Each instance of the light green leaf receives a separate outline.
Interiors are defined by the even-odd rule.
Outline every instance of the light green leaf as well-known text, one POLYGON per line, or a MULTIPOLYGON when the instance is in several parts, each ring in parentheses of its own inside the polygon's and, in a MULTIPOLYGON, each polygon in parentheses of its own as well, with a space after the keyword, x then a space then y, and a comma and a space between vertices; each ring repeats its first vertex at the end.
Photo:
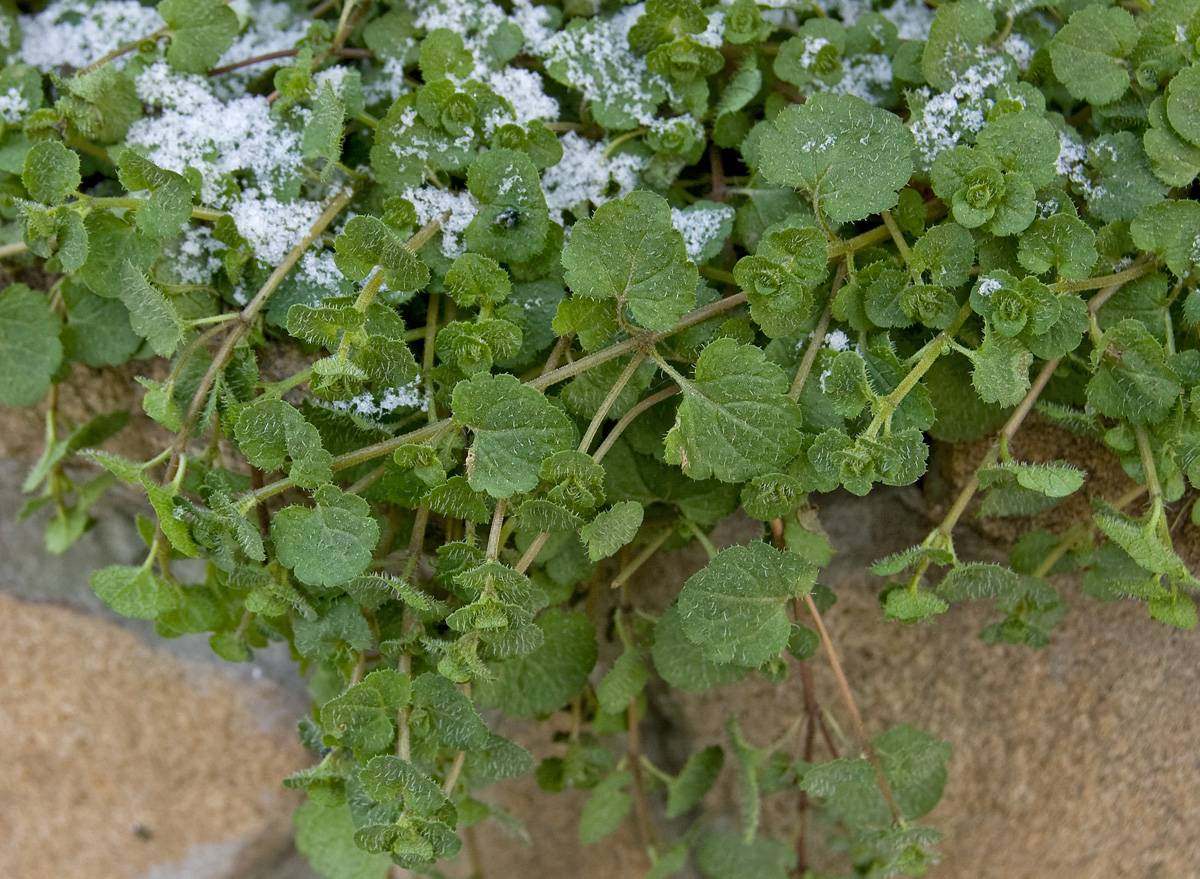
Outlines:
POLYGON ((952 755, 952 745, 924 731, 902 724, 872 738, 884 773, 900 811, 910 820, 920 818, 932 810, 941 799, 946 780, 946 763, 952 755))
POLYGON ((694 306, 698 272, 688 260, 683 237, 674 227, 668 202, 656 193, 636 191, 619 200, 611 200, 601 205, 591 217, 577 222, 562 255, 567 284, 576 295, 598 300, 615 299, 620 313, 628 309, 639 326, 662 331, 669 330, 694 306))
POLYGON ((634 539, 642 523, 644 511, 641 505, 633 501, 622 501, 601 512, 590 522, 582 527, 580 534, 588 550, 589 558, 594 562, 612 555, 634 539))
POLYGON ((477 751, 489 745, 491 734, 469 699, 447 678, 432 672, 428 672, 417 677, 413 687, 413 704, 425 713, 431 722, 430 740, 442 747, 460 750, 477 751))
POLYGON ((991 8, 973 0, 950 3, 939 6, 921 56, 921 73, 927 82, 939 91, 950 91, 964 72, 980 63, 980 48, 995 31, 996 23, 991 8))
POLYGON ((1072 14, 1067 24, 1060 29, 1050 44, 1050 56, 1055 74, 1073 96, 1088 103, 1102 104, 1117 100, 1129 87, 1129 72, 1124 60, 1136 47, 1139 35, 1135 20, 1129 12, 1119 7, 1106 7, 1094 4, 1083 7, 1072 14))
POLYGON ((725 758, 724 751, 720 746, 713 745, 691 755, 678 775, 667 784, 668 797, 666 811, 667 818, 678 818, 696 806, 715 783, 723 767, 725 758))
POLYGON ((912 591, 907 588, 901 587, 888 591, 884 603, 885 618, 909 623, 922 621, 948 610, 949 606, 946 602, 931 593, 922 590, 912 591))
POLYGON ((293 570, 299 580, 309 585, 330 588, 340 586, 362 573, 370 562, 379 536, 379 525, 370 514, 370 506, 363 498, 343 492, 334 485, 323 485, 314 494, 315 507, 290 506, 277 513, 271 522, 271 533, 280 563, 293 570))
POLYGON ((494 259, 509 262, 526 262, 541 253, 546 243, 550 225, 549 214, 539 180, 537 167, 528 154, 508 149, 491 149, 472 162, 468 174, 468 186, 471 193, 480 203, 480 209, 466 230, 465 240, 469 250, 494 259))
POLYGON ((938 587, 938 593, 947 600, 954 601, 994 599, 1014 592, 1020 585, 1019 577, 1015 572, 998 564, 986 563, 970 563, 956 567, 949 572, 938 587))
POLYGON ((912 177, 913 135, 896 116, 857 97, 822 92, 811 96, 804 105, 788 105, 772 122, 761 138, 763 176, 773 183, 795 187, 808 192, 823 212, 837 223, 858 220, 896 205, 899 191, 912 177))
POLYGON ((393 754, 373 756, 362 768, 359 775, 365 793, 378 802, 387 802, 399 798, 403 808, 423 817, 429 817, 445 804, 446 796, 430 776, 409 762, 393 754))
POLYGON ((57 141, 46 140, 35 143, 25 155, 22 180, 31 197, 45 204, 56 205, 62 204, 69 195, 77 190, 81 184, 79 155, 57 141))
POLYGON ((1007 406, 1015 405, 1022 399, 1029 387, 1028 371, 1033 359, 1032 355, 1018 339, 1000 336, 989 329, 985 334, 984 342, 973 354, 974 367, 972 382, 981 399, 987 402, 1007 406))
POLYGON ((760 541, 744 546, 734 546, 721 551, 705 567, 688 579, 679 595, 678 604, 684 634, 710 662, 758 667, 780 653, 787 645, 791 624, 786 612, 786 600, 807 594, 815 581, 815 569, 794 553, 780 552, 760 541))
POLYGON ((358 847, 354 840, 355 826, 348 806, 342 805, 331 807, 309 802, 304 804, 294 813, 293 820, 296 830, 296 846, 315 870, 327 879, 384 879, 391 866, 391 860, 386 854, 371 854, 358 847))
POLYGON ((190 219, 192 210, 192 192, 185 178, 180 174, 160 168, 133 150, 129 148, 122 150, 118 163, 118 176, 121 184, 131 191, 151 190, 151 194, 146 203, 137 209, 134 214, 137 228, 145 234, 153 238, 168 238, 177 235, 184 223, 190 219))
POLYGON ((1200 204, 1190 198, 1161 202, 1142 211, 1131 223, 1130 232, 1134 242, 1139 249, 1153 252, 1163 259, 1170 271, 1178 277, 1183 277, 1200 267, 1200 248, 1195 247, 1200 234, 1200 204))
POLYGON ((542 613, 535 622, 545 635, 542 646, 530 654, 495 663, 491 667, 495 677, 494 681, 481 681, 478 687, 479 699, 486 704, 501 707, 510 717, 531 717, 548 715, 570 701, 586 683, 598 655, 594 629, 585 616, 578 612, 553 609, 542 613))
POLYGON ((126 259, 120 275, 123 287, 120 297, 130 314, 130 324, 133 330, 147 340, 155 353, 162 357, 173 355, 181 339, 182 322, 174 306, 162 292, 148 282, 140 270, 126 259))
POLYGON ((583 808, 580 820, 579 838, 584 845, 592 845, 599 842, 618 828, 630 811, 632 804, 632 798, 625 790, 632 782, 632 774, 623 770, 612 773, 595 787, 583 808))
POLYGON ((1167 117, 1171 125, 1177 132, 1194 145, 1200 146, 1200 67, 1194 63, 1178 72, 1171 80, 1166 91, 1165 109, 1167 117))
POLYGON ((211 68, 230 47, 239 30, 238 15, 222 0, 161 0, 157 8, 171 30, 171 40, 165 56, 171 65, 182 72, 200 74, 211 68))
POLYGON ((261 397, 239 412, 236 423, 235 434, 240 448, 251 464, 267 472, 278 470, 290 459, 292 463, 289 472, 296 484, 304 488, 314 488, 321 484, 332 480, 332 455, 324 449, 319 432, 296 408, 277 398, 261 397))
POLYGON ((0 293, 0 372, 5 378, 0 384, 0 405, 25 407, 36 403, 49 387, 51 379, 62 359, 62 347, 59 340, 62 324, 49 305, 44 294, 35 291, 23 284, 13 284, 0 293))
POLYGON ((365 676, 361 682, 324 704, 319 711, 320 722, 326 733, 347 747, 363 753, 379 752, 390 747, 396 736, 396 722, 399 709, 408 704, 412 696, 412 685, 408 676, 392 669, 378 669, 365 676))
POLYGON ((1179 400, 1183 389, 1178 377, 1168 365, 1162 345, 1152 337, 1140 321, 1128 317, 1109 329, 1092 352, 1092 363, 1096 369, 1087 385, 1087 401, 1102 415, 1125 420, 1135 424, 1156 423, 1164 419, 1179 400))
POLYGON ((1056 269, 1059 278, 1066 279, 1086 278, 1098 257, 1095 245, 1095 234, 1089 226, 1072 213, 1062 212, 1047 218, 1035 220, 1020 237, 1018 260, 1023 267, 1037 275, 1056 269))
POLYGON ((656 626, 653 650, 654 663, 659 675, 670 685, 691 693, 705 692, 715 687, 734 683, 745 677, 749 672, 745 667, 731 664, 718 664, 706 658, 702 648, 692 643, 684 634, 678 604, 672 604, 660 617, 656 626))
POLYGON ((644 650, 628 649, 616 659, 613 666, 597 687, 597 695, 601 708, 607 713, 614 715, 624 711, 630 702, 638 698, 650 677, 650 673, 643 659, 644 650))
POLYGON ((538 483, 542 461, 556 452, 568 450, 573 444, 574 428, 566 414, 535 389, 521 384, 515 376, 479 374, 468 380, 459 382, 454 388, 452 406, 455 423, 470 427, 474 435, 472 446, 473 462, 468 468, 468 480, 472 488, 498 498, 532 490, 538 483))
MULTIPOLYGON (((297 652, 309 659, 331 659, 348 651, 364 650, 372 644, 373 639, 371 631, 362 615, 362 607, 350 596, 344 596, 323 604, 312 616, 301 616, 293 620, 294 644, 297 652)), ((360 733, 367 735, 361 728, 360 733)))
POLYGON ((344 129, 343 125, 346 113, 345 103, 330 81, 326 81, 318 91, 313 101, 312 114, 305 127, 301 149, 306 159, 318 161, 319 173, 322 179, 327 179, 341 158, 344 129))
POLYGON ((697 863, 707 879, 787 879, 796 863, 795 849, 780 841, 760 836, 750 843, 745 843, 740 834, 728 832, 717 832, 704 835, 697 846, 695 854, 697 863))
POLYGON ((684 398, 677 411, 676 424, 665 437, 667 462, 680 465, 684 473, 695 479, 715 478, 727 482, 741 482, 755 476, 779 470, 799 452, 801 415, 798 405, 786 395, 790 384, 781 368, 766 360, 762 349, 723 337, 705 348, 697 361, 693 379, 681 382, 684 398))
POLYGON ((169 585, 155 576, 147 567, 137 568, 114 565, 97 570, 91 575, 90 584, 96 595, 113 610, 124 616, 142 619, 151 619, 172 609, 176 604, 177 597, 169 585))
POLYGON ((853 825, 870 824, 883 825, 890 824, 891 816, 877 783, 875 771, 866 758, 839 758, 813 767, 803 777, 800 786, 803 791, 821 800, 832 818, 853 825))
POLYGON ((387 287, 392 291, 411 292, 422 289, 429 282, 429 269, 402 245, 395 234, 378 218, 361 214, 350 219, 335 240, 335 260, 338 268, 349 280, 360 280, 367 277, 376 266, 381 267, 385 274, 387 287))

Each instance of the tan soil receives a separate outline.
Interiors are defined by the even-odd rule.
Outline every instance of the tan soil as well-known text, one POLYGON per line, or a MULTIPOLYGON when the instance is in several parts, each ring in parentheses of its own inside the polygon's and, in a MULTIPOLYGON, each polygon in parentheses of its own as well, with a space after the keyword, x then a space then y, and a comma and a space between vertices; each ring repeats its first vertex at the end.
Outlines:
POLYGON ((270 690, 243 690, 210 668, 189 667, 140 643, 130 632, 60 607, 28 604, 0 594, 0 740, 5 743, 3 794, 0 798, 0 876, 27 879, 120 879, 141 876, 152 866, 181 860, 197 844, 276 838, 286 829, 293 799, 280 785, 281 778, 309 762, 289 728, 263 729, 246 699, 270 698, 270 690))

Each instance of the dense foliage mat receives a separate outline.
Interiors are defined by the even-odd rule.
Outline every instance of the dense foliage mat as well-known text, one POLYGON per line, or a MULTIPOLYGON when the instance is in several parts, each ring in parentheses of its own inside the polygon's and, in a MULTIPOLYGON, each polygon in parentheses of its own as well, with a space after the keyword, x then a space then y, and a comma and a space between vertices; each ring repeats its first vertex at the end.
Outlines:
POLYGON ((924 543, 874 564, 885 619, 927 622, 958 601, 993 603, 984 641, 1045 646, 1066 608, 1049 575, 1084 568, 1083 589, 1101 599, 1136 598, 1166 625, 1195 627, 1195 579, 1172 542, 1200 487, 1200 203, 1200 0, 946 2, 735 2, 575 0, 330 0, 312 5, 254 0, 58 0, 0 20, 0 255, 54 280, 47 292, 16 283, 0 293, 0 405, 32 406, 48 396, 46 452, 27 479, 28 513, 47 507, 49 550, 63 553, 92 523, 88 510, 118 480, 144 491, 156 516, 140 520, 145 561, 94 572, 91 586, 118 613, 152 620, 164 638, 206 632, 220 657, 244 662, 270 641, 285 641, 312 688, 313 712, 299 727, 315 764, 284 782, 309 794, 296 819, 300 849, 331 879, 382 878, 391 862, 425 873, 460 852, 462 829, 490 817, 521 833, 519 822, 486 800, 491 781, 534 772, 544 790, 590 789, 579 837, 595 844, 633 815, 658 878, 695 863, 710 878, 922 874, 940 834, 915 823, 940 800, 951 745, 903 724, 868 740, 820 616, 837 596, 818 581, 833 552, 808 501, 813 493, 914 484, 927 470, 928 440, 996 438, 977 472, 924 543), (678 767, 655 766, 638 744, 648 686, 694 692, 802 673, 823 644, 855 724, 844 734, 801 705, 791 734, 759 743, 731 716, 727 747, 707 746, 678 767), (985 516, 1030 516, 1081 490, 1090 475, 1065 462, 1019 461, 1009 443, 1032 410, 1109 448, 1139 487, 1058 530, 1026 533, 1005 566, 958 558, 953 529, 978 495, 985 516), (175 440, 150 462, 95 450, 126 424, 126 412, 69 425, 55 402, 73 364, 102 367, 147 360, 143 407, 175 440), (629 584, 651 554, 698 541, 712 558, 664 607, 629 584), (522 719, 560 715, 554 756, 541 761, 487 727, 481 707, 522 719), (728 759, 736 764, 742 829, 711 822, 702 804, 728 759), (738 509, 763 522, 763 540, 716 551, 709 532, 738 509), (764 797, 800 803, 790 839, 759 832, 764 797), (665 840, 655 834, 654 803, 692 828, 665 840), (615 661, 596 667, 600 637, 620 645, 615 661), (816 763, 815 739, 843 756, 816 763))

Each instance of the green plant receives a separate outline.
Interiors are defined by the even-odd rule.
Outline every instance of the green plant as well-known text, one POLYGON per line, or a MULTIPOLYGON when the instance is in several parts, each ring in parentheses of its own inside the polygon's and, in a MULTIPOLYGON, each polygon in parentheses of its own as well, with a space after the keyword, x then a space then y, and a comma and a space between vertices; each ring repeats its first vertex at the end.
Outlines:
POLYGON ((1048 575, 1081 568, 1093 596, 1141 598, 1164 624, 1195 627, 1194 577, 1175 550, 1171 530, 1200 487, 1200 204, 1200 2, 1091 3, 894 4, 699 5, 692 0, 619 3, 360 0, 302 4, 58 0, 36 16, 5 17, 7 63, 0 82, 0 253, 13 264, 41 265, 54 279, 47 294, 16 283, 0 294, 0 405, 30 406, 48 395, 46 452, 28 477, 29 511, 49 506, 48 547, 61 553, 90 526, 89 507, 118 480, 144 490, 157 517, 141 520, 145 562, 95 571, 92 588, 116 612, 152 620, 163 637, 206 632, 219 656, 241 662, 271 641, 286 641, 313 688, 314 712, 299 729, 318 762, 285 782, 310 796, 296 817, 301 849, 330 877, 382 877, 390 861, 424 872, 459 850, 458 828, 501 814, 475 793, 494 780, 535 771, 527 751, 488 730, 476 706, 531 719, 569 711, 569 734, 535 772, 543 789, 590 788, 580 833, 591 844, 636 813, 656 878, 674 874, 693 856, 706 876, 778 877, 798 868, 797 845, 758 832, 761 798, 802 793, 796 837, 804 853, 805 813, 816 806, 843 831, 843 867, 859 877, 924 873, 939 833, 913 824, 940 799, 950 745, 905 725, 868 739, 820 617, 836 597, 816 581, 832 553, 807 496, 915 483, 926 471, 927 436, 958 443, 1000 430, 983 464, 924 543, 874 564, 886 619, 923 623, 958 601, 992 600, 998 616, 984 640, 1044 646, 1065 609, 1048 575), (640 754, 638 728, 650 680, 691 692, 801 672, 823 642, 855 724, 847 756, 814 765, 811 742, 825 720, 798 707, 800 738, 754 747, 731 717, 728 749, 704 748, 673 774, 640 754), (1108 447, 1141 488, 1057 534, 1033 530, 1014 545, 1009 567, 959 559, 953 529, 980 491, 984 515, 1032 515, 1080 489, 1088 475, 1068 464, 1017 461, 1008 444, 1032 410, 1108 447), (93 449, 125 425, 124 412, 70 426, 58 413, 56 389, 76 363, 102 367, 155 356, 172 360, 162 380, 145 379, 144 411, 175 435, 169 449, 142 463, 93 449), (744 823, 740 835, 707 830, 703 816, 676 842, 654 841, 647 791, 662 785, 670 818, 694 812, 729 753, 737 764, 744 823), (628 579, 653 553, 695 541, 712 557, 665 610, 642 606, 628 579), (581 606, 610 583, 621 590, 607 621, 621 654, 598 675, 596 627, 581 606), (708 532, 738 508, 763 523, 763 541, 717 551, 708 532), (305 368, 266 380, 283 349, 303 351, 305 368), (77 483, 63 464, 86 454, 104 471, 77 483))

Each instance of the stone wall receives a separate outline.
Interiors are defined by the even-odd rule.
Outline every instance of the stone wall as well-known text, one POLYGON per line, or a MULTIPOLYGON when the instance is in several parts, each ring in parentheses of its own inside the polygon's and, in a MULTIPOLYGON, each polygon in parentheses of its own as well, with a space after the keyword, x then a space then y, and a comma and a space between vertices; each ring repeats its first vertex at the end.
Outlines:
MULTIPOLYGON (((1059 584, 1073 610, 1046 649, 984 646, 975 636, 989 616, 987 607, 956 607, 930 627, 883 625, 867 563, 918 541, 928 531, 925 500, 916 489, 878 491, 865 500, 835 494, 822 500, 821 518, 839 552, 823 577, 840 598, 826 618, 871 733, 901 721, 924 727, 955 744, 945 800, 927 820, 947 832, 943 862, 928 873, 933 878, 1040 879, 1107 877, 1189 879, 1200 874, 1200 636, 1154 624, 1140 604, 1102 604, 1080 595, 1070 580, 1059 584)), ((286 656, 264 650, 252 665, 227 665, 212 658, 202 637, 162 642, 147 624, 113 618, 85 585, 92 568, 136 557, 135 500, 114 494, 96 528, 62 558, 44 555, 37 522, 15 523, 20 483, 31 451, 14 449, 12 439, 38 430, 31 415, 3 414, 9 453, 25 459, 0 463, 0 740, 6 743, 6 779, 0 803, 0 876, 106 879, 183 877, 269 879, 312 877, 290 846, 290 799, 278 779, 311 760, 294 742, 293 721, 307 709, 307 698, 286 656)), ((527 778, 488 792, 525 821, 534 844, 529 847, 488 823, 471 834, 490 879, 536 876, 611 879, 641 876, 647 865, 632 827, 587 850, 575 841, 580 794, 547 797, 527 778)), ((735 711, 753 744, 772 741, 795 719, 802 703, 795 675, 779 687, 754 678, 745 685, 695 697, 657 694, 643 732, 647 748, 664 761, 723 738, 724 717, 735 711)), ((632 584, 649 606, 663 606, 704 559, 693 550, 654 559, 632 584)), ((819 699, 843 729, 850 728, 823 656, 813 662, 819 699)), ((707 805, 731 827, 738 809, 729 769, 707 805)), ((979 558, 997 557, 996 549, 966 529, 959 550, 979 558)), ((757 524, 735 519, 720 532, 725 543, 753 538, 757 524)), ((503 732, 551 754, 539 731, 505 723, 503 732)), ((793 804, 780 802, 766 812, 768 825, 786 828, 793 804)), ((464 863, 447 872, 458 878, 470 873, 464 863)), ((678 828, 662 825, 657 831, 668 839, 678 828)))

